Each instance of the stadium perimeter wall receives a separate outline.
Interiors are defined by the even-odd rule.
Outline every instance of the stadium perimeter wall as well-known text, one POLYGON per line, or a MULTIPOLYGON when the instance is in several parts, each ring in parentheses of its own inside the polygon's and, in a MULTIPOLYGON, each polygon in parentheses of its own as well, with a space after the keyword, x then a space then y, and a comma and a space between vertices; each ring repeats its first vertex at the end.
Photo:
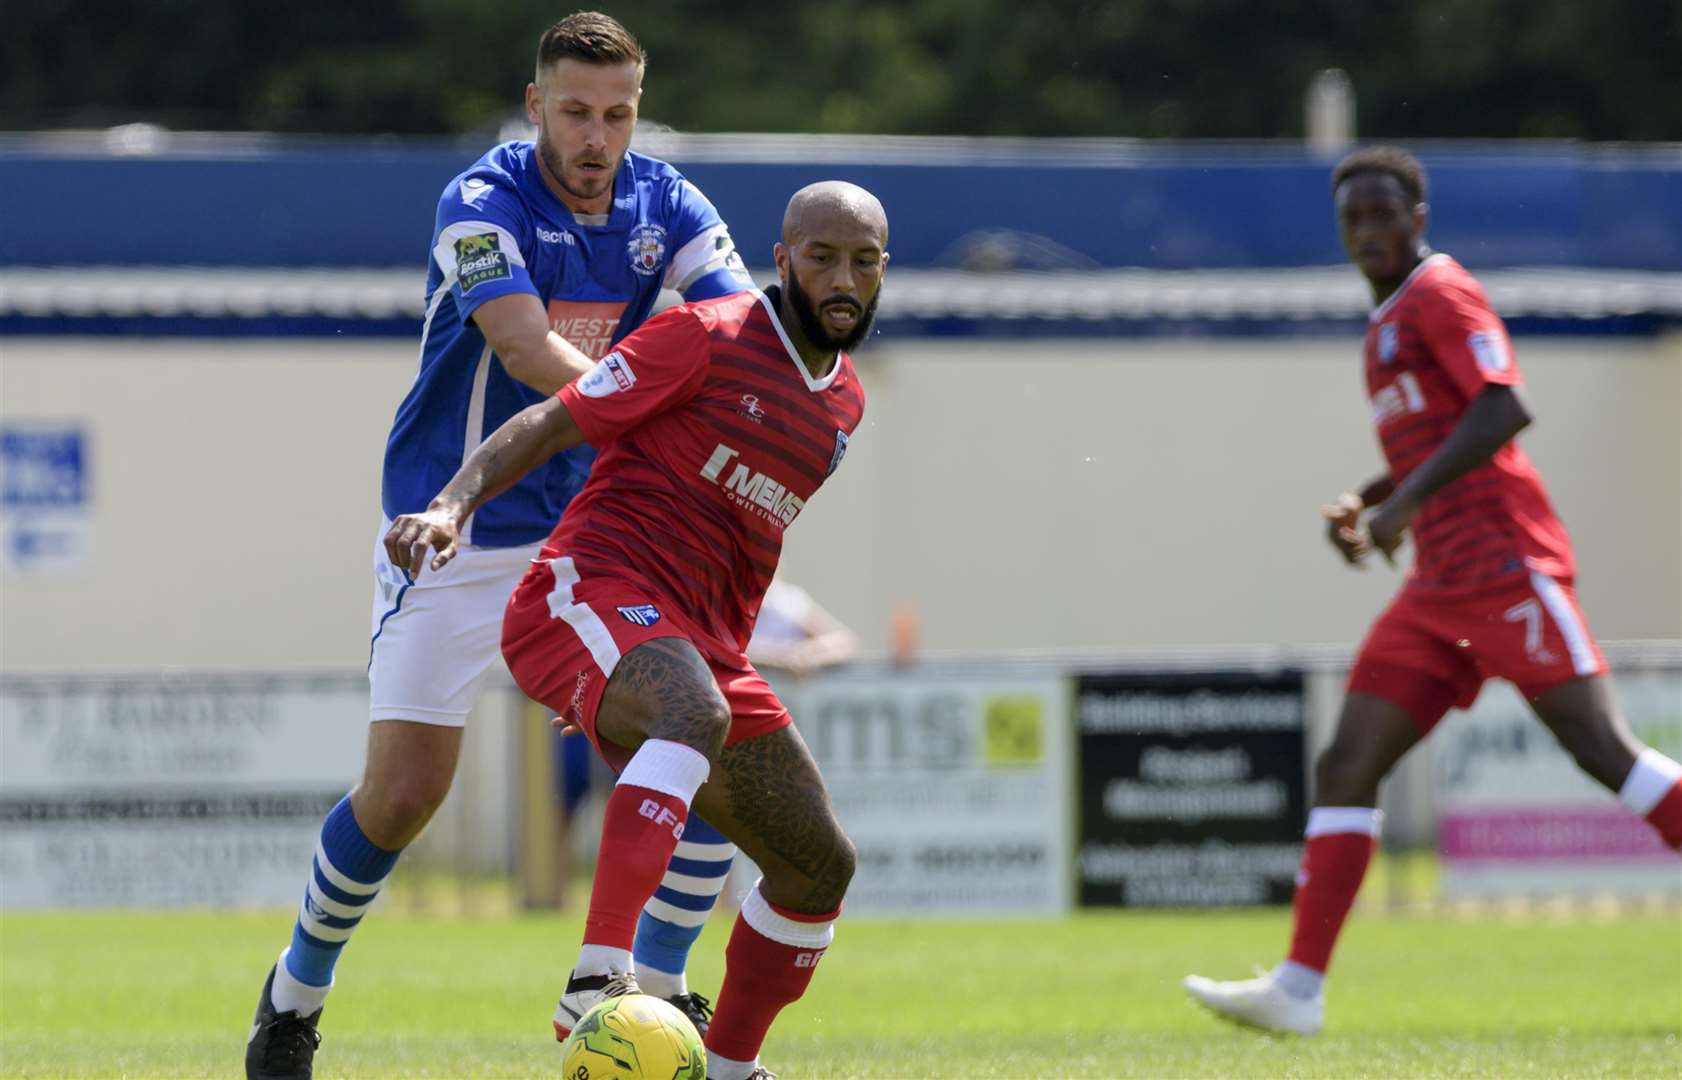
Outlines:
MULTIPOLYGON (((925 650, 1104 649, 1164 644, 1354 643, 1398 580, 1384 568, 1340 569, 1321 539, 1316 506, 1379 471, 1353 339, 887 340, 859 357, 871 405, 845 465, 790 533, 784 569, 857 630, 867 650, 886 647, 890 609, 915 604, 925 650)), ((55 570, 6 574, 0 627, 0 670, 11 673, 188 668, 201 671, 355 671, 367 657, 368 559, 378 522, 378 470, 387 423, 413 372, 414 344, 389 341, 9 338, 0 349, 3 420, 80 430, 86 450, 85 556, 55 570)), ((1682 639, 1682 334, 1662 337, 1522 337, 1517 343, 1538 425, 1524 438, 1578 544, 1583 605, 1602 639, 1682 639)))

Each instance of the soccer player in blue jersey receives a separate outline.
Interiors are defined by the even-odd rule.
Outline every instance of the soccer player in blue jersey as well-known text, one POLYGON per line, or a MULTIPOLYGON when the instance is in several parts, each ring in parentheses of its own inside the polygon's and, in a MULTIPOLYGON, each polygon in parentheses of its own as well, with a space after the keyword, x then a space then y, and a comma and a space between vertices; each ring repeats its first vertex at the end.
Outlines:
MULTIPOLYGON (((585 478, 594 453, 585 447, 556 457, 480 509, 462 531, 462 552, 446 571, 415 578, 390 563, 379 539, 399 514, 422 511, 477 446, 514 414, 560 390, 647 318, 663 285, 693 301, 727 296, 752 284, 712 203, 670 165, 629 151, 647 57, 626 29, 607 15, 582 11, 558 22, 542 36, 525 104, 538 138, 499 144, 446 186, 439 201, 431 244, 418 373, 395 417, 383 462, 383 521, 374 544, 375 589, 370 648, 371 722, 363 780, 325 819, 291 940, 264 985, 245 1053, 247 1080, 308 1080, 319 1039, 317 1027, 339 955, 406 846, 418 835, 448 792, 457 763, 464 724, 500 646, 504 608, 515 585, 585 478)), ((642 927, 637 953, 645 991, 673 997, 704 1021, 704 1004, 689 997, 681 975, 687 954, 736 850, 720 835, 694 820, 642 927)))

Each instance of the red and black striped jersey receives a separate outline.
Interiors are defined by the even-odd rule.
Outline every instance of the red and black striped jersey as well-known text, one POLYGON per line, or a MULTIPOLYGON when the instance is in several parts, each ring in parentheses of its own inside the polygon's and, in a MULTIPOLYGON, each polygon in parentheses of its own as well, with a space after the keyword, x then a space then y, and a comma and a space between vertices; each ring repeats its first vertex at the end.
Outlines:
MULTIPOLYGON (((1472 400, 1491 385, 1517 385, 1522 381, 1505 327, 1476 280, 1452 258, 1441 253, 1430 255, 1370 317, 1364 345, 1365 372, 1374 422, 1392 480, 1398 483, 1442 446, 1472 400)), ((1517 443, 1510 440, 1488 461, 1426 498, 1411 528, 1416 551, 1408 586, 1442 591, 1477 591, 1505 576, 1529 568, 1567 581, 1574 576, 1574 559, 1568 535, 1552 509, 1536 469, 1517 443)))
POLYGON ((587 374, 557 395, 599 454, 585 487, 568 507, 541 557, 571 556, 582 574, 631 579, 673 604, 708 640, 694 643, 717 661, 742 655, 779 560, 785 530, 840 462, 864 411, 864 395, 849 357, 843 352, 821 380, 810 375, 776 316, 774 288, 770 296, 755 290, 666 310, 624 339, 587 374))

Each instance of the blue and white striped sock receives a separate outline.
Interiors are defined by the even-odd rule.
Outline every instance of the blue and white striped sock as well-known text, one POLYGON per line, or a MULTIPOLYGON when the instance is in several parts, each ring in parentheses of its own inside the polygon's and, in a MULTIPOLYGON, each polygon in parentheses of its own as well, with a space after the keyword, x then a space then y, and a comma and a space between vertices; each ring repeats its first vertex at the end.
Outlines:
POLYGON ((334 969, 340 953, 399 858, 400 852, 383 850, 372 843, 357 825, 348 795, 327 815, 314 857, 312 872, 300 909, 290 946, 282 955, 271 994, 277 1012, 293 1010, 307 1016, 320 1008, 333 982, 334 969))
POLYGON ((645 993, 668 998, 687 992, 685 972, 688 953, 699 935, 725 883, 737 847, 700 818, 691 816, 660 886, 646 904, 638 923, 633 950, 638 982, 645 993))

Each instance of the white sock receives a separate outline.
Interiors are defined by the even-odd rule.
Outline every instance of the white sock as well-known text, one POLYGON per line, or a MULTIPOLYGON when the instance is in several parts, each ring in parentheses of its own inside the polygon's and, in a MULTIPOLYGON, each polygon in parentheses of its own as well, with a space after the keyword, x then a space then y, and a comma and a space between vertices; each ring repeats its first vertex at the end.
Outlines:
POLYGON ((707 1076, 708 1080, 748 1080, 758 1065, 757 1057, 751 1061, 744 1062, 726 1058, 709 1049, 707 1053, 708 1059, 707 1076))
POLYGON ((333 984, 318 987, 302 983, 289 973, 286 962, 290 948, 282 952, 276 968, 271 990, 271 1000, 277 1012, 297 1011, 300 1016, 310 1016, 322 1007, 325 999, 333 984))
POLYGON ((710 774, 710 762, 703 754, 686 745, 668 740, 646 739, 634 754, 619 777, 618 784, 644 787, 680 798, 687 806, 710 774))
POLYGON ((632 972, 634 968, 631 954, 629 950, 602 945, 585 944, 581 948, 578 960, 573 970, 573 974, 583 977, 632 972))
POLYGON ((1359 833, 1378 838, 1382 830, 1383 812, 1377 808, 1355 807, 1315 807, 1310 810, 1305 827, 1305 839, 1311 839, 1323 835, 1349 833, 1359 833))
POLYGON ((667 999, 688 993, 685 973, 671 974, 652 967, 638 965, 636 971, 637 980, 644 993, 654 996, 667 999))
POLYGON ((1621 802, 1636 815, 1645 818, 1677 783, 1682 777, 1682 766, 1665 755, 1649 747, 1641 752, 1622 785, 1618 794, 1621 802))
POLYGON ((1326 984, 1325 972, 1301 965, 1294 960, 1286 960, 1273 970, 1273 983, 1290 996, 1307 1001, 1311 1001, 1320 996, 1320 991, 1326 984))

